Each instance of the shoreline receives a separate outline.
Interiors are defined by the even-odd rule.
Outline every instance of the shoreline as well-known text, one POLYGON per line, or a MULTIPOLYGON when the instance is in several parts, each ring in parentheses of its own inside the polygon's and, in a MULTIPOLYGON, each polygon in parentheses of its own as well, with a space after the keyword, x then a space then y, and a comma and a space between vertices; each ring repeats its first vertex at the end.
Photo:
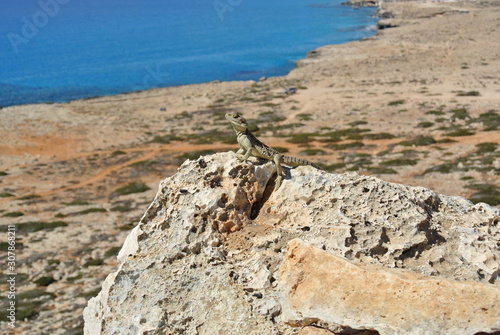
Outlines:
MULTIPOLYGON (((0 110, 11 107, 42 104, 63 104, 70 103, 75 101, 97 99, 107 97, 111 97, 139 93, 150 90, 174 88, 195 85, 201 85, 222 82, 235 82, 239 81, 243 82, 248 81, 258 81, 262 78, 266 78, 268 76, 261 76, 260 78, 244 80, 220 79, 215 79, 207 81, 184 84, 175 84, 167 86, 155 87, 137 90, 133 90, 120 93, 112 93, 100 95, 94 95, 86 97, 78 98, 63 99, 60 101, 38 102, 28 103, 18 103, 10 105, 0 105, 0 110)), ((307 54, 313 50, 309 50, 304 57, 290 62, 294 62, 294 67, 287 72, 277 76, 271 76, 267 78, 278 78, 285 77, 297 67, 297 63, 301 61, 302 59, 307 58, 307 54)), ((161 77, 163 73, 154 73, 155 69, 148 69, 148 76, 161 77)), ((92 89, 90 88, 64 88, 65 91, 79 90, 83 91, 92 89)), ((345 3, 340 4, 356 10, 360 6, 350 5, 345 3)), ((39 90, 48 90, 51 88, 45 87, 40 87, 39 90)), ((352 42, 350 40, 340 44, 352 42)), ((332 45, 337 45, 335 44, 327 44, 323 46, 332 45)), ((318 46, 317 48, 324 47, 322 46, 318 46)), ((367 25, 364 29, 369 27, 367 25)), ((117 90, 112 88, 111 90, 117 90)), ((362 39, 367 37, 363 37, 362 39)))
MULTIPOLYGON (((308 51, 304 57, 294 61, 295 65, 288 73, 279 76, 263 77, 258 80, 227 80, 215 79, 207 82, 184 84, 160 87, 144 89, 144 90, 131 91, 115 94, 92 96, 81 98, 59 101, 26 103, 4 106, 0 106, 0 110, 15 107, 34 105, 48 105, 67 104, 80 101, 90 101, 96 99, 108 98, 125 96, 129 95, 138 94, 145 92, 166 89, 172 89, 193 86, 215 84, 222 83, 245 82, 256 82, 272 78, 274 79, 285 78, 310 58, 313 58, 317 56, 317 50, 338 45, 342 45, 354 42, 358 42, 376 36, 380 31, 378 23, 385 18, 391 16, 391 14, 386 12, 382 12, 381 6, 384 2, 383 0, 379 1, 369 0, 352 0, 341 3, 342 6, 352 7, 350 8, 356 9, 360 7, 377 7, 379 8, 374 16, 379 18, 377 24, 377 30, 372 36, 353 41, 349 41, 339 44, 329 44, 318 47, 308 51)), ((364 27, 368 28, 369 26, 364 27)))
MULTIPOLYGON (((484 1, 387 3, 381 7, 392 12, 386 20, 387 28, 364 40, 318 48, 286 76, 269 78, 261 81, 214 82, 173 87, 61 103, 24 105, 3 108, 0 126, 0 226, 15 224, 18 230, 18 293, 37 292, 39 297, 28 322, 17 321, 16 333, 43 333, 62 334, 83 329, 81 314, 89 298, 96 295, 107 274, 117 270, 116 252, 155 196, 160 181, 174 174, 184 161, 215 152, 238 149, 234 133, 223 116, 227 111, 241 112, 255 129, 255 135, 266 144, 324 166, 330 173, 354 173, 375 176, 385 181, 428 188, 437 193, 456 196, 456 201, 465 202, 462 197, 499 206, 500 140, 500 46, 491 43, 500 15, 500 2, 484 1), (283 95, 282 88, 297 87, 297 94, 283 95)), ((20 298, 19 305, 29 304, 20 298)))

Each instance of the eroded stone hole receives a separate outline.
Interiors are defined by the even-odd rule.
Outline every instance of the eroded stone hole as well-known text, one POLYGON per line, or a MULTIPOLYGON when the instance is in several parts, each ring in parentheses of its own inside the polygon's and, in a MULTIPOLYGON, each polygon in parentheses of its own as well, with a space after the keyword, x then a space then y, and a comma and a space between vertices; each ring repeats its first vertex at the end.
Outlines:
POLYGON ((229 215, 225 212, 221 212, 220 214, 219 212, 218 219, 218 220, 222 221, 225 222, 223 221, 228 221, 229 219, 229 215))
POLYGON ((270 197, 274 189, 275 185, 275 180, 273 177, 268 183, 261 198, 253 204, 250 213, 250 219, 253 220, 257 218, 259 216, 260 212, 264 205, 270 197))
POLYGON ((204 176, 204 179, 208 185, 212 188, 222 187, 221 186, 222 179, 221 175, 222 171, 218 171, 216 172, 209 173, 204 176))

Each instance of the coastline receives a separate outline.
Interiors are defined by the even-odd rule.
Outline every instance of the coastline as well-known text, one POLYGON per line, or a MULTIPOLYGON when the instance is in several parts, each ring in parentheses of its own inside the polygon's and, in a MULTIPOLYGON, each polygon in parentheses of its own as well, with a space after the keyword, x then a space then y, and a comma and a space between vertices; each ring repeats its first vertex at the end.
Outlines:
POLYGON ((18 225, 19 292, 43 291, 30 321, 18 321, 15 333, 63 333, 82 328, 81 313, 88 299, 97 293, 106 275, 116 269, 115 253, 154 197, 160 180, 173 174, 185 159, 195 159, 206 153, 236 149, 237 144, 223 116, 226 111, 239 111, 259 129, 256 134, 267 145, 288 149, 288 154, 324 164, 334 173, 354 172, 378 176, 382 180, 430 188, 436 192, 490 202, 498 200, 498 175, 500 167, 498 117, 500 105, 500 47, 490 42, 500 15, 500 5, 495 1, 425 2, 382 3, 384 28, 365 40, 321 47, 313 51, 286 76, 268 78, 261 81, 217 82, 154 89, 145 91, 61 103, 14 106, 2 109, 0 156, 0 222, 2 226, 14 223, 18 225), (130 193, 119 191, 133 183, 150 188, 130 193), (297 94, 285 96, 280 91, 292 86, 297 88, 297 94), (42 229, 30 231, 29 222, 38 222, 42 229))
MULTIPOLYGON (((362 26, 375 26, 373 10, 354 11, 347 6, 341 6, 339 0, 334 7, 297 2, 302 8, 291 7, 294 12, 283 11, 284 22, 290 22, 293 18, 311 27, 297 31, 292 28, 283 33, 280 29, 271 28, 260 22, 263 27, 240 32, 229 31, 225 40, 240 36, 242 45, 234 42, 224 42, 232 49, 219 48, 215 51, 212 45, 205 45, 204 41, 190 38, 193 50, 186 49, 189 45, 172 41, 163 44, 172 45, 179 44, 179 50, 167 48, 164 55, 146 54, 135 55, 136 60, 127 54, 118 73, 113 72, 111 64, 101 64, 93 76, 83 61, 78 64, 67 64, 62 60, 59 66, 75 68, 74 72, 68 71, 63 81, 55 79, 42 68, 29 70, 33 73, 40 72, 38 76, 32 75, 40 86, 21 82, 22 75, 6 71, 7 80, 19 84, 0 84, 0 107, 6 107, 42 103, 67 103, 71 101, 133 93, 151 89, 181 86, 219 81, 233 81, 258 80, 262 77, 284 76, 293 69, 295 62, 304 56, 310 49, 329 43, 335 44, 362 38, 372 32, 362 26), (243 42, 249 38, 244 34, 248 34, 261 43, 243 42), (274 39, 276 43, 268 44, 266 38, 267 34, 274 39), (338 15, 340 19, 332 19, 332 15, 338 15), (75 78, 76 71, 83 72, 75 78), (277 31, 273 34, 268 34, 269 30, 277 31), (308 10, 308 14, 302 14, 304 9, 308 10), (88 69, 86 74, 80 67, 88 69), (186 60, 180 61, 182 55, 186 60), (303 17, 310 20, 304 22, 303 17), (331 34, 332 30, 339 34, 331 34)), ((220 36, 226 32, 214 30, 224 26, 221 19, 214 23, 208 20, 200 30, 210 30, 212 36, 220 36)), ((103 49, 99 41, 95 41, 89 48, 103 49)), ((158 49, 158 40, 151 47, 152 51, 158 49)), ((188 30, 196 28, 189 24, 188 30)), ((210 12, 211 8, 203 12, 210 12)), ((39 64, 43 64, 42 57, 39 64)), ((179 34, 169 33, 174 36, 179 34)))

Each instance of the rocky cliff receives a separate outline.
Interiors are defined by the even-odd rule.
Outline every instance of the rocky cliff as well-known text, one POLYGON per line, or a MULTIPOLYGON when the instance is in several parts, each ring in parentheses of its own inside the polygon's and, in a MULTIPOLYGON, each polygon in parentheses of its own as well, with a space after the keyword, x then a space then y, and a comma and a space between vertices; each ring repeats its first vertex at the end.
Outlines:
POLYGON ((499 211, 485 204, 474 205, 463 198, 440 195, 421 187, 409 187, 354 173, 332 174, 306 167, 286 170, 286 177, 280 189, 273 192, 273 164, 258 161, 240 162, 230 151, 186 161, 175 175, 161 182, 158 193, 139 223, 129 235, 119 255, 120 267, 107 277, 98 296, 91 299, 84 313, 86 334, 337 334, 471 334, 500 331, 499 211))

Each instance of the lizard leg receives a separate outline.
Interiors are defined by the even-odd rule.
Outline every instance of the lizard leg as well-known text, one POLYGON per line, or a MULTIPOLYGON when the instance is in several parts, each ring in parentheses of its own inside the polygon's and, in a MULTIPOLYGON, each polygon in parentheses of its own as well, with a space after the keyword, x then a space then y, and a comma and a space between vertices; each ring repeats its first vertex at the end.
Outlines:
POLYGON ((238 153, 238 158, 242 161, 246 161, 249 157, 252 151, 252 148, 249 148, 245 153, 245 155, 241 155, 240 150, 243 152, 244 149, 242 148, 239 149, 237 153, 238 153))
POLYGON ((277 176, 274 190, 277 190, 281 185, 283 177, 283 172, 281 164, 282 160, 282 155, 280 154, 276 154, 273 156, 273 160, 275 164, 276 168, 277 176))

